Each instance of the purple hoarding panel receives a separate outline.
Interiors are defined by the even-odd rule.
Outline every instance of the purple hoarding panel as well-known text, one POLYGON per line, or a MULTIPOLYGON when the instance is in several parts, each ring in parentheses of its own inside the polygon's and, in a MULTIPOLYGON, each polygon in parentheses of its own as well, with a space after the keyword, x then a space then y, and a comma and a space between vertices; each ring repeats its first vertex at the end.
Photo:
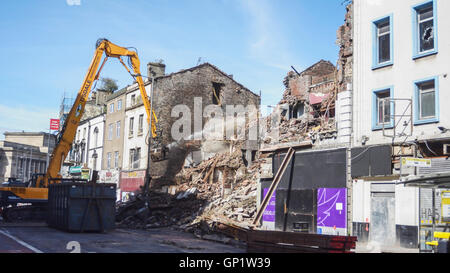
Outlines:
POLYGON ((342 228, 346 228, 346 188, 319 188, 317 198, 317 227, 342 228))
MULTIPOLYGON (((263 214, 263 221, 266 222, 275 222, 275 204, 276 199, 275 198, 276 195, 275 191, 270 199, 268 204, 263 214)), ((266 196, 269 189, 270 188, 265 188, 264 190, 263 199, 266 196)))

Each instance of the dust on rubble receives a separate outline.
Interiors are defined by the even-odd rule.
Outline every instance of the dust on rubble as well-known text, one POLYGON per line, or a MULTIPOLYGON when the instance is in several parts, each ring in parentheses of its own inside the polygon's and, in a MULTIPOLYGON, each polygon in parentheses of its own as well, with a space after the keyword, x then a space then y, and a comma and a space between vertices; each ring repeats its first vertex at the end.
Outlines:
POLYGON ((119 227, 146 229, 166 227, 174 227, 193 233, 199 237, 227 243, 230 241, 223 237, 219 237, 214 231, 214 227, 218 222, 231 224, 245 228, 252 227, 252 222, 257 212, 257 182, 259 175, 260 165, 265 162, 264 158, 254 160, 249 168, 244 165, 240 148, 235 148, 232 152, 217 154, 208 160, 201 162, 198 166, 191 168, 183 168, 176 177, 174 194, 164 193, 151 190, 146 197, 141 193, 137 194, 131 201, 118 205, 116 220, 119 227))

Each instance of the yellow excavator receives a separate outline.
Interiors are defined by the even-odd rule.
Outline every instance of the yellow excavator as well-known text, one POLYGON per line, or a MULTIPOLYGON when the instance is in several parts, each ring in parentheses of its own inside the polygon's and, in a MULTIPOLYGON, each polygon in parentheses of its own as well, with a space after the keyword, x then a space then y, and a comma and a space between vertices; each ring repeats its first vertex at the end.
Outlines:
POLYGON ((95 54, 73 105, 58 136, 57 143, 54 149, 47 169, 45 174, 34 174, 29 184, 19 186, 12 184, 5 187, 0 187, 0 208, 3 218, 8 219, 17 219, 32 218, 45 210, 48 198, 48 185, 54 183, 61 183, 62 179, 60 172, 63 163, 70 150, 81 118, 92 87, 99 78, 101 70, 109 58, 117 58, 138 84, 147 115, 147 121, 151 126, 151 137, 156 138, 156 128, 157 118, 151 106, 150 101, 147 95, 140 70, 140 63, 137 52, 134 48, 127 48, 118 46, 105 39, 99 39, 96 44, 95 54), (124 63, 123 57, 128 58, 128 65, 124 63), (18 206, 18 204, 30 204, 25 206, 18 206))

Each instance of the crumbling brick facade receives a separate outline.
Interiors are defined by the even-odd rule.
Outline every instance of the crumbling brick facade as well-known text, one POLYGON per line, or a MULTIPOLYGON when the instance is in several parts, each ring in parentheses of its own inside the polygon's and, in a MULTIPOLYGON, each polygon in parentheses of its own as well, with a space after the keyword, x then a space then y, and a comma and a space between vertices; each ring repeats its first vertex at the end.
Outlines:
POLYGON ((283 82, 286 88, 283 94, 283 97, 273 114, 267 120, 267 126, 270 128, 277 128, 279 136, 278 140, 272 135, 268 134, 264 139, 264 143, 268 145, 280 143, 296 143, 304 141, 310 141, 314 144, 323 143, 327 143, 331 144, 338 136, 336 122, 340 109, 336 109, 336 102, 338 99, 338 94, 352 89, 353 73, 353 3, 349 3, 346 8, 347 12, 345 18, 345 23, 337 30, 337 39, 336 43, 339 47, 339 55, 336 67, 328 61, 322 60, 313 65, 302 72, 290 71, 285 78, 283 82))
MULTIPOLYGON (((191 110, 191 131, 193 135, 199 133, 203 128, 195 128, 194 121, 194 115, 203 115, 202 126, 206 124, 209 118, 202 114, 205 107, 209 105, 216 105, 220 106, 225 114, 227 105, 254 105, 258 110, 260 103, 260 97, 242 85, 237 82, 229 75, 223 72, 216 67, 208 63, 205 63, 198 66, 167 75, 155 78, 154 92, 153 97, 153 106, 158 119, 158 129, 161 133, 157 139, 153 139, 151 145, 152 152, 155 148, 166 149, 164 160, 154 160, 153 155, 150 164, 150 174, 152 178, 152 185, 160 185, 172 183, 176 174, 180 171, 184 164, 186 158, 190 152, 201 148, 202 140, 192 141, 188 143, 178 143, 172 137, 171 131, 174 124, 180 118, 179 116, 173 117, 172 112, 173 108, 178 105, 185 105, 191 110), (202 104, 195 105, 194 100, 202 104)), ((226 141, 209 142, 209 145, 222 151, 228 147, 226 141)))
POLYGON ((290 143, 296 143, 310 140, 314 142, 317 138, 322 138, 322 133, 324 138, 334 138, 336 135, 335 123, 334 118, 335 114, 336 80, 336 68, 330 61, 321 60, 300 73, 296 71, 290 71, 285 78, 283 82, 286 88, 282 99, 268 121, 268 128, 278 128, 279 137, 278 142, 272 135, 264 139, 265 144, 290 143))
POLYGON ((340 48, 337 69, 337 80, 338 84, 337 86, 338 92, 348 90, 348 84, 352 84, 353 78, 352 76, 353 72, 353 3, 351 3, 346 7, 347 11, 345 18, 345 23, 338 29, 337 34, 337 43, 340 48))
POLYGON ((286 89, 283 95, 283 99, 280 103, 289 102, 294 96, 294 100, 301 100, 308 101, 308 92, 319 93, 328 93, 334 89, 333 83, 335 78, 335 66, 329 61, 322 60, 298 74, 294 71, 290 71, 284 80, 284 84, 286 89))

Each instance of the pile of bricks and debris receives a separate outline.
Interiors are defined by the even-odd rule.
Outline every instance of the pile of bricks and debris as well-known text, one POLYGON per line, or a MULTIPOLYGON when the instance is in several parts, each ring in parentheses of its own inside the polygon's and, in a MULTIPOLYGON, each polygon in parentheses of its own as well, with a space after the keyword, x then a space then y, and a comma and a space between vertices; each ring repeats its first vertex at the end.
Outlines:
POLYGON ((146 197, 141 193, 126 203, 118 206, 117 221, 117 226, 131 228, 146 229, 171 226, 193 233, 200 237, 217 236, 214 232, 215 223, 220 222, 248 228, 252 226, 252 222, 257 210, 257 181, 259 174, 259 166, 266 159, 256 159, 250 167, 246 167, 243 161, 241 149, 236 147, 232 152, 217 154, 213 157, 202 162, 197 167, 183 168, 176 177, 174 194, 150 191, 146 197))
MULTIPOLYGON (((336 69, 334 65, 327 61, 321 60, 301 73, 290 71, 285 78, 283 82, 286 87, 282 99, 278 104, 274 112, 266 119, 268 128, 276 128, 279 133, 278 143, 285 143, 309 141, 313 143, 319 140, 333 138, 337 138, 337 133, 335 119, 335 104, 337 92, 336 85, 336 69)), ((277 144, 269 141, 264 140, 266 144, 277 144)))

